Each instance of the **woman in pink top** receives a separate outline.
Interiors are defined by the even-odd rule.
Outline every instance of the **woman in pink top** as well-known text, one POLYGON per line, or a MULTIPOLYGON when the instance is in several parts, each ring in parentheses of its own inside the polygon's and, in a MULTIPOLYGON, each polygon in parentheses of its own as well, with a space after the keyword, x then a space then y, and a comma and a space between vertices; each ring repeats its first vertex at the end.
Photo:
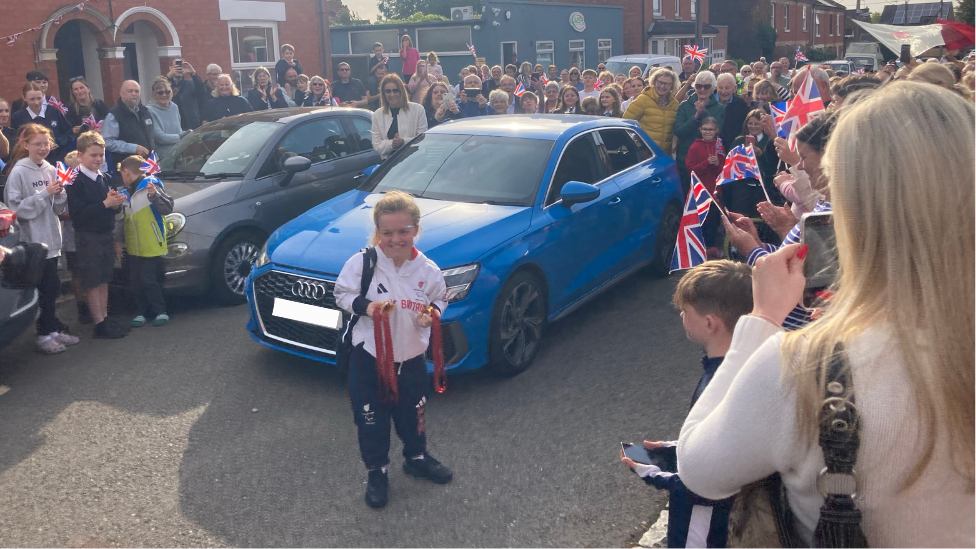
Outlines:
POLYGON ((415 72, 417 63, 420 59, 419 51, 413 47, 412 40, 409 35, 403 35, 400 40, 401 47, 399 53, 402 63, 402 73, 404 82, 409 80, 415 72))

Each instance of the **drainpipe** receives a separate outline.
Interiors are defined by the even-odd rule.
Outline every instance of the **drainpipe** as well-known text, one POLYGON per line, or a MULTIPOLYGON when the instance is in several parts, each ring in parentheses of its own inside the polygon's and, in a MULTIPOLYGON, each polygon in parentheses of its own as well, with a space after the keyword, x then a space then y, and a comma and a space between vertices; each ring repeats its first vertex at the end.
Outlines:
POLYGON ((641 3, 641 31, 642 41, 641 51, 646 54, 649 53, 648 46, 648 42, 649 38, 647 35, 646 8, 646 0, 642 0, 641 3))
POLYGON ((330 45, 328 38, 327 12, 325 8, 325 0, 317 0, 317 7, 319 19, 320 37, 319 43, 320 55, 322 66, 322 72, 330 82, 333 80, 332 74, 330 45))

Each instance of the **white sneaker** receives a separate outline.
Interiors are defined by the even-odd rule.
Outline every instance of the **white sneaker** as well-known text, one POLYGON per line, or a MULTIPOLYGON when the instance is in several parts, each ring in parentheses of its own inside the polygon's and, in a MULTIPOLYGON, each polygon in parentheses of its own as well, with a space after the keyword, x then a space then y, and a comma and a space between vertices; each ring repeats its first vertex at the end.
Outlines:
POLYGON ((65 346, 72 346, 77 344, 81 341, 78 337, 65 333, 55 332, 49 335, 59 343, 65 346))
POLYGON ((66 347, 49 334, 48 336, 39 336, 37 341, 36 348, 37 352, 48 355, 57 354, 66 351, 66 347))

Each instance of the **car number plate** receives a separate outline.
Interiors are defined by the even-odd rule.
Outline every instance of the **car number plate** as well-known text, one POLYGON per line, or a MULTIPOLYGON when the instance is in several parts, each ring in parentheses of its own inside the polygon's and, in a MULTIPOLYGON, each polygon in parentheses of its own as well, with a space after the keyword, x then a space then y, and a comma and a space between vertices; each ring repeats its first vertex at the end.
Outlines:
POLYGON ((331 329, 340 329, 342 321, 342 313, 338 310, 305 304, 279 298, 275 298, 272 314, 274 316, 320 326, 331 329))

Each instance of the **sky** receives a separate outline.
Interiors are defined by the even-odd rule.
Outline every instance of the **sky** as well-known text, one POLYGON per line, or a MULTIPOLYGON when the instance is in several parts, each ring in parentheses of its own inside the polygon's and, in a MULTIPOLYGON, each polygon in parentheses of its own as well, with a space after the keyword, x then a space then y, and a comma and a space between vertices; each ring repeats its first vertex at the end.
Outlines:
POLYGON ((376 0, 343 0, 343 4, 350 8, 351 11, 356 13, 363 18, 368 19, 372 22, 375 22, 378 12, 376 0))

